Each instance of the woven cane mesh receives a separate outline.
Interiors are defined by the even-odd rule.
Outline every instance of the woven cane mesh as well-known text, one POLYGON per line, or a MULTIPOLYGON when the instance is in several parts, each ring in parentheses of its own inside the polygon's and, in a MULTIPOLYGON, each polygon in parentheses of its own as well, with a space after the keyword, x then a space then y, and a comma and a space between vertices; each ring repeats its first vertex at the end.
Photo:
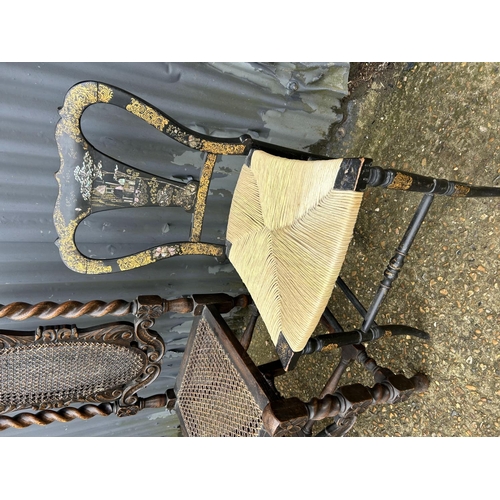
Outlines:
POLYGON ((119 386, 136 378, 143 369, 143 362, 139 354, 123 346, 94 342, 68 342, 66 343, 34 344, 9 348, 0 351, 0 405, 7 407, 25 408, 33 406, 45 405, 49 407, 84 400, 99 392, 119 386))
POLYGON ((244 381, 223 349, 209 325, 205 320, 201 319, 197 329, 185 372, 177 397, 177 403, 188 436, 219 436, 242 437, 258 436, 259 432, 262 427, 262 412, 246 385, 244 381))
POLYGON ((228 256, 252 296, 275 345, 281 332, 295 352, 302 350, 316 327, 329 299, 347 252, 362 199, 362 193, 347 190, 333 189, 342 160, 302 161, 279 158, 260 151, 254 151, 250 167, 243 166, 234 194, 227 229, 227 241, 231 244, 228 256))

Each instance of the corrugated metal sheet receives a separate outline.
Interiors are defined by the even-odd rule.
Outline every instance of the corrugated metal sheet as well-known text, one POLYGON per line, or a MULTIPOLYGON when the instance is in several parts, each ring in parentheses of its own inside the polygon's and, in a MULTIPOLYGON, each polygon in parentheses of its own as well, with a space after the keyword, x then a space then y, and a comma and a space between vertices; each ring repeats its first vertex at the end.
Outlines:
MULTIPOLYGON (((54 138, 54 130, 66 91, 78 81, 98 80, 126 89, 168 113, 185 125, 210 135, 235 136, 248 132, 254 137, 297 149, 304 149, 325 137, 331 124, 339 121, 340 99, 346 95, 349 65, 345 63, 296 64, 292 63, 251 64, 247 63, 1 63, 0 69, 0 303, 78 300, 82 302, 97 299, 108 301, 119 298, 130 300, 141 294, 157 294, 168 299, 187 294, 215 292, 239 293, 245 290, 230 264, 220 264, 210 257, 178 257, 124 273, 96 276, 78 275, 65 267, 54 244, 57 234, 51 218, 58 190, 54 175, 59 167, 59 159, 54 138)), ((175 146, 176 156, 172 156, 169 139, 122 110, 98 105, 87 111, 81 125, 92 143, 110 155, 151 172, 164 173, 167 164, 170 174, 196 176, 202 158, 195 152, 175 146)), ((77 240, 89 256, 104 257, 124 255, 159 244, 186 238, 191 216, 180 209, 128 209, 96 214, 87 219, 77 233, 77 240)), ((109 417, 26 429, 22 431, 4 431, 1 435, 49 436, 68 435, 150 436, 175 434, 175 418, 164 411, 150 410, 128 418, 109 417)), ((217 164, 209 195, 203 240, 223 241, 232 192, 242 159, 233 158, 217 164)), ((190 318, 171 315, 160 319, 156 326, 169 346, 182 348, 190 325, 190 318)), ((173 386, 182 353, 169 353, 164 361, 161 376, 147 390, 147 395, 161 392, 173 386)), ((1 329, 31 330, 43 322, 30 320, 19 324, 2 318, 1 329)), ((77 324, 87 326, 97 321, 83 318, 77 324)))

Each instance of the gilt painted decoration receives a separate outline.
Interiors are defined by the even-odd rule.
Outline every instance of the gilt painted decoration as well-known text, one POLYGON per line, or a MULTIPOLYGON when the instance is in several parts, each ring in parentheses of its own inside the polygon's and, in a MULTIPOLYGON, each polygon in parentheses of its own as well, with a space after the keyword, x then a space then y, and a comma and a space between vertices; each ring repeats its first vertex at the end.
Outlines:
POLYGON ((57 125, 55 135, 60 157, 60 170, 55 174, 59 187, 59 194, 54 212, 54 221, 59 237, 57 242, 62 260, 71 270, 86 274, 100 274, 133 269, 178 255, 206 255, 223 258, 224 246, 201 242, 201 236, 207 196, 214 166, 219 154, 244 154, 246 146, 238 139, 218 139, 198 134, 176 122, 167 115, 133 95, 116 87, 98 82, 88 81, 74 85, 68 92, 60 112, 61 117, 57 125), (114 105, 125 109, 176 141, 196 150, 206 153, 206 157, 198 179, 189 179, 185 182, 152 175, 97 151, 84 136, 80 126, 80 119, 86 108, 97 103, 114 105), (92 213, 107 210, 138 207, 170 207, 192 212, 192 223, 189 241, 168 243, 117 259, 97 259, 84 256, 79 250, 75 242, 75 233, 79 224, 92 213))

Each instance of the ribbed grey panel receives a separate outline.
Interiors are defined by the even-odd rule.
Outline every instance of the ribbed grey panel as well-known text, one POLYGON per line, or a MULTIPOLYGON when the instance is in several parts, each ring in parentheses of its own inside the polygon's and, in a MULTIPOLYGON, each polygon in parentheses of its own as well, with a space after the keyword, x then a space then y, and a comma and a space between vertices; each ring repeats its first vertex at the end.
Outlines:
MULTIPOLYGON (((347 94, 348 63, 294 64, 145 63, 0 63, 0 304, 21 301, 32 303, 43 301, 132 299, 141 294, 157 294, 167 299, 193 293, 225 292, 235 294, 244 291, 241 281, 229 263, 222 264, 209 257, 179 257, 123 273, 95 276, 79 275, 65 267, 54 244, 57 236, 52 218, 58 187, 53 175, 60 167, 54 132, 66 91, 80 80, 97 80, 112 84, 136 94, 187 126, 211 135, 234 136, 249 133, 256 138, 302 150, 325 137, 331 124, 339 121, 340 99, 347 94)), ((82 129, 99 149, 139 168, 163 175, 195 176, 203 159, 198 153, 175 146, 176 157, 170 151, 171 142, 157 131, 122 110, 109 106, 97 106, 85 113, 82 129)), ((182 209, 131 209, 94 214, 78 229, 77 240, 87 255, 103 258, 120 256, 186 237, 191 216, 182 209)), ((145 414, 134 417, 118 419, 110 417, 17 431, 5 431, 0 435, 161 435, 170 433, 163 420, 145 414)), ((208 198, 203 240, 223 242, 232 193, 241 165, 241 157, 217 163, 208 198)), ((189 328, 189 317, 167 316, 158 321, 156 328, 163 336, 168 347, 175 345, 180 351, 189 328)), ((148 389, 147 394, 160 393, 173 386, 182 353, 166 354, 161 377, 148 389)), ((0 329, 32 330, 40 321, 17 323, 1 318, 0 329)), ((95 320, 81 319, 77 325, 96 324, 95 320)), ((69 323, 62 317, 50 323, 69 323)))

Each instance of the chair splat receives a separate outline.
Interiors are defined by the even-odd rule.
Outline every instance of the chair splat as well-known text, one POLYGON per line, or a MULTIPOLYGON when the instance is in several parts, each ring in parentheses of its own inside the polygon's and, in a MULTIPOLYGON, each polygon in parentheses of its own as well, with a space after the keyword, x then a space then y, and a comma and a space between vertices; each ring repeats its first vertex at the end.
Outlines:
POLYGON ((59 191, 54 212, 54 222, 59 238, 57 242, 62 260, 71 269, 82 274, 99 274, 129 270, 179 255, 207 255, 222 259, 224 255, 224 246, 202 242, 202 228, 210 182, 217 157, 221 154, 244 154, 246 147, 239 139, 217 139, 197 133, 180 124, 164 113, 136 96, 115 86, 93 81, 86 81, 73 86, 68 92, 59 113, 61 117, 56 127, 55 135, 60 157, 60 168, 56 175, 59 191), (81 117, 85 110, 95 104, 107 104, 119 107, 138 117, 167 136, 184 145, 207 154, 199 178, 183 182, 151 174, 121 162, 97 150, 84 135, 81 129, 81 117), (97 211, 146 206, 177 207, 193 213, 189 241, 165 243, 118 259, 97 259, 87 257, 81 253, 75 242, 75 232, 84 219, 97 211))

